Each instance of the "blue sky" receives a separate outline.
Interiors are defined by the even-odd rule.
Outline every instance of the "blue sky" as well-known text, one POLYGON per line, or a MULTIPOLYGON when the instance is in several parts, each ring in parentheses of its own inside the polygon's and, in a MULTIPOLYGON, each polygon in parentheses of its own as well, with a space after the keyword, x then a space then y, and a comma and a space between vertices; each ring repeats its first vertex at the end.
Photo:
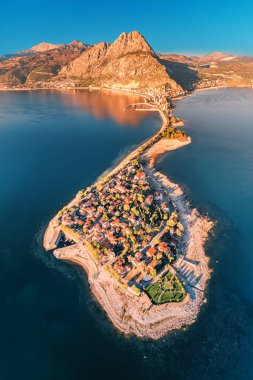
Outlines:
POLYGON ((253 0, 232 1, 222 0, 205 1, 195 0, 128 0, 121 1, 103 0, 74 0, 70 1, 62 0, 21 1, 13 0, 3 1, 1 8, 0 33, 0 54, 9 53, 28 48, 43 41, 55 43, 68 43, 75 39, 88 43, 96 43, 102 41, 112 42, 122 31, 138 30, 143 34, 154 49, 158 52, 174 52, 196 54, 202 54, 214 51, 221 51, 245 55, 253 55, 253 0))

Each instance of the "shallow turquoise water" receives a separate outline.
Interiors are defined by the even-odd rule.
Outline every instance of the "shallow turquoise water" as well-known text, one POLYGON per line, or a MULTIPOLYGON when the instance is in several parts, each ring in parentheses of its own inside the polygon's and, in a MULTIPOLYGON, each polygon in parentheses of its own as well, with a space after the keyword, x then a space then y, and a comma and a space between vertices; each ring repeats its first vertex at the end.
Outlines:
POLYGON ((154 133, 160 125, 159 116, 139 116, 122 113, 122 100, 109 102, 107 97, 85 93, 28 92, 24 93, 0 93, 0 203, 1 207, 0 220, 1 233, 0 256, 0 378, 4 380, 46 380, 121 379, 232 379, 247 380, 253 378, 253 275, 252 223, 253 201, 253 90, 225 90, 197 93, 178 102, 175 114, 186 119, 186 129, 192 137, 192 144, 165 156, 157 163, 157 167, 183 186, 193 206, 217 221, 215 235, 206 246, 214 271, 208 290, 208 303, 202 310, 197 322, 185 331, 174 332, 157 342, 123 337, 115 331, 101 309, 92 298, 83 272, 75 267, 56 260, 41 249, 42 234, 49 220, 60 207, 68 202, 81 187, 88 186, 122 154, 154 133))

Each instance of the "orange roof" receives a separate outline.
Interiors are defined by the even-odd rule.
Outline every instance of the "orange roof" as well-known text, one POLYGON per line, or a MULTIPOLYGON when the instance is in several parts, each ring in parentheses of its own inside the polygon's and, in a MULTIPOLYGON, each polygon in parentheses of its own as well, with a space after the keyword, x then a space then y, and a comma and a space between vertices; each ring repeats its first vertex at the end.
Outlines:
POLYGON ((150 267, 155 268, 157 264, 157 262, 154 258, 148 265, 150 267))
POLYGON ((141 252, 138 251, 135 255, 136 258, 142 258, 142 256, 141 252))
POLYGON ((147 252, 148 253, 151 255, 154 255, 156 253, 156 249, 152 247, 148 249, 147 252))
POLYGON ((119 265, 115 265, 115 267, 117 270, 123 272, 121 271, 125 271, 124 270, 123 266, 119 265))

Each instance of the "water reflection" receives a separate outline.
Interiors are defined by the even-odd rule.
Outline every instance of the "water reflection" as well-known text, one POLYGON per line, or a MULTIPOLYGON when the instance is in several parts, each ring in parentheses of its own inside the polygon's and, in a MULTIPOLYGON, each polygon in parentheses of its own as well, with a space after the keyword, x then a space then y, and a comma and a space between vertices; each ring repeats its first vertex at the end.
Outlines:
POLYGON ((109 118, 117 122, 117 124, 124 125, 129 125, 136 126, 150 115, 150 113, 145 111, 139 112, 132 110, 124 111, 124 108, 129 104, 143 101, 143 98, 139 96, 130 94, 123 94, 119 92, 101 91, 75 90, 70 90, 61 94, 63 104, 64 103, 70 104, 74 106, 80 107, 92 115, 99 119, 109 118), (107 95, 101 97, 101 93, 107 95))

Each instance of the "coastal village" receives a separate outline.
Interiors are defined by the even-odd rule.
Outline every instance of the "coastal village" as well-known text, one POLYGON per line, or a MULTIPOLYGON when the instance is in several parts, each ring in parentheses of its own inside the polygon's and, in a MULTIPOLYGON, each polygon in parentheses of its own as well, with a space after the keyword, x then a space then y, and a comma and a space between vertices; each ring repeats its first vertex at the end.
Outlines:
POLYGON ((133 294, 138 296, 144 290, 154 303, 162 303, 170 301, 180 301, 185 297, 185 292, 176 275, 172 276, 169 270, 171 265, 177 258, 180 248, 181 238, 184 228, 179 220, 178 215, 166 191, 160 188, 151 177, 142 163, 137 159, 133 159, 117 173, 103 183, 99 183, 79 192, 76 198, 76 202, 69 207, 65 207, 59 212, 55 223, 60 226, 61 235, 75 242, 81 242, 89 252, 94 260, 116 278, 121 285, 133 294), (154 290, 152 285, 162 280, 166 279, 167 291, 160 291, 161 298, 154 290))
POLYGON ((179 188, 155 169, 154 164, 157 157, 167 151, 177 149, 192 142, 190 138, 181 128, 183 121, 172 116, 170 104, 165 90, 160 92, 150 92, 143 103, 130 104, 124 110, 133 109, 137 111, 158 111, 162 119, 162 127, 157 133, 133 151, 108 173, 101 177, 91 186, 78 192, 75 198, 58 212, 49 224, 44 234, 43 245, 46 250, 53 250, 53 255, 58 259, 71 262, 81 266, 85 270, 93 294, 115 326, 124 333, 151 337, 157 339, 168 331, 193 322, 204 299, 203 289, 208 278, 209 271, 203 248, 210 226, 209 222, 199 217, 194 210, 190 211, 184 202, 179 188), (200 262, 200 256, 205 258, 200 262))

